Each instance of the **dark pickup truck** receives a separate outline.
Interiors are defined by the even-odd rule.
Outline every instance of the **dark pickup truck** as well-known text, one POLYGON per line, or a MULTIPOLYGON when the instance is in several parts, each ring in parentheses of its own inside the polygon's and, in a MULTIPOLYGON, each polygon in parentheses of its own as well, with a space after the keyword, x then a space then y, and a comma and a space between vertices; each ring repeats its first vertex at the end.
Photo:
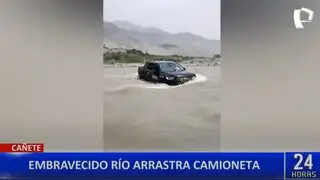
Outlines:
POLYGON ((191 80, 195 78, 197 76, 193 73, 187 72, 185 68, 181 65, 178 63, 170 61, 149 61, 151 62, 147 62, 144 66, 138 67, 138 73, 139 79, 140 79, 151 82, 158 83, 164 83, 170 85, 177 85, 182 84, 191 80))

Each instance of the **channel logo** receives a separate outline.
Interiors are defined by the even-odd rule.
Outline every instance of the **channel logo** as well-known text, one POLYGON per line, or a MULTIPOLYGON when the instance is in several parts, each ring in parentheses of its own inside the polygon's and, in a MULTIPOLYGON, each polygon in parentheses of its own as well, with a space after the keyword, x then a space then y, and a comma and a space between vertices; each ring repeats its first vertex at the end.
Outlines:
POLYGON ((296 29, 304 29, 303 23, 307 23, 312 22, 314 16, 314 12, 311 10, 303 7, 300 9, 295 9, 294 11, 293 18, 296 29), (307 15, 307 19, 303 20, 302 17, 303 14, 307 15))

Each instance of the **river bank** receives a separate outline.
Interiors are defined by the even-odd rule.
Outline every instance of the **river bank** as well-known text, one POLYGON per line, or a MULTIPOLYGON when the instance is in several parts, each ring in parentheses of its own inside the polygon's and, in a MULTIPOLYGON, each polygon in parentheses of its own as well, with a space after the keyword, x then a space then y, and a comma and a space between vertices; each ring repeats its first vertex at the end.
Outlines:
MULTIPOLYGON (((104 64, 104 68, 119 68, 136 67, 142 66, 145 64, 141 63, 116 63, 112 64, 104 64)), ((183 62, 179 63, 185 67, 201 67, 216 66, 220 66, 220 62, 213 62, 199 63, 199 62, 197 63, 183 62)))

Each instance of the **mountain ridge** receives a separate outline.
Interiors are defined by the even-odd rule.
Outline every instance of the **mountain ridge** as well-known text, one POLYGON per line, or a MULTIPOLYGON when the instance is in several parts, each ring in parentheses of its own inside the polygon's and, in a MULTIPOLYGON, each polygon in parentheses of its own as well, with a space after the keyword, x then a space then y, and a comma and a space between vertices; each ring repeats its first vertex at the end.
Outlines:
POLYGON ((145 27, 138 25, 133 24, 127 21, 121 21, 105 21, 103 25, 104 25, 104 33, 105 43, 107 47, 114 48, 135 49, 146 50, 151 53, 162 55, 174 55, 172 54, 191 56, 210 56, 220 53, 220 40, 211 40, 188 32, 174 33, 170 33, 161 29, 152 27, 145 27))

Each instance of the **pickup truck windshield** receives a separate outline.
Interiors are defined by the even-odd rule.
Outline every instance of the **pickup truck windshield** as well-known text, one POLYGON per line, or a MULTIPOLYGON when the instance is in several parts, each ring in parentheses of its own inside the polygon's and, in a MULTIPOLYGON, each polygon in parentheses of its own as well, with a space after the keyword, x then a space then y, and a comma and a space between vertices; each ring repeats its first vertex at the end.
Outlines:
POLYGON ((185 70, 184 67, 183 68, 180 64, 174 63, 170 63, 169 65, 173 67, 176 71, 184 71, 185 70))
POLYGON ((160 66, 162 71, 165 72, 171 72, 180 71, 184 71, 184 69, 181 65, 174 63, 161 63, 161 64, 160 66))

